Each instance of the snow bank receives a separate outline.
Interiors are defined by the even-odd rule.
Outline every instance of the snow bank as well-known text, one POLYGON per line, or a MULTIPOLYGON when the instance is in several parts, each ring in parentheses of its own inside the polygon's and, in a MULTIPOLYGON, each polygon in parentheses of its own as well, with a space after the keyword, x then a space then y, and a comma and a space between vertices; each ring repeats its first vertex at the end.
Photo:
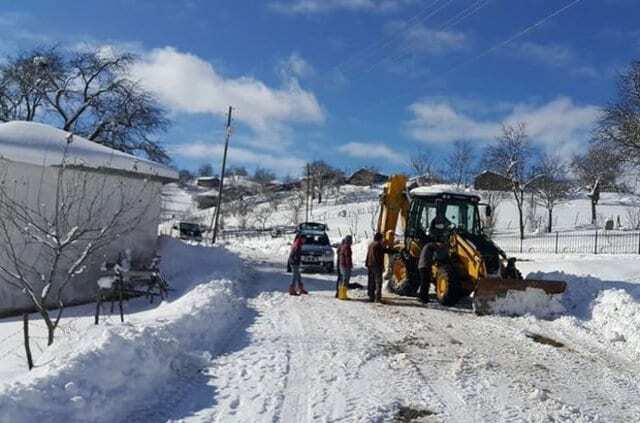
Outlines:
POLYGON ((503 297, 499 297, 493 301, 491 307, 494 313, 509 316, 518 316, 531 315, 540 318, 547 318, 559 315, 565 312, 565 308, 561 302, 561 296, 557 295, 547 295, 544 290, 532 288, 529 288, 524 291, 510 291, 503 297))
POLYGON ((640 284, 625 282, 610 282, 589 276, 578 276, 561 272, 540 273, 530 273, 529 277, 538 279, 563 280, 567 282, 567 290, 564 294, 561 303, 569 316, 560 319, 569 326, 585 330, 593 334, 602 342, 611 344, 612 348, 625 350, 635 358, 640 358, 640 333, 638 329, 640 325, 640 284))
POLYGON ((126 324, 106 324, 89 328, 86 332, 59 339, 39 359, 35 369, 19 380, 12 380, 0 385, 0 408, 3 420, 17 423, 41 420, 52 421, 121 421, 134 412, 153 403, 160 389, 168 389, 182 378, 192 378, 206 365, 215 349, 225 340, 227 331, 245 308, 237 293, 237 281, 243 277, 242 262, 224 249, 191 246, 169 239, 164 239, 162 271, 176 290, 177 299, 146 312, 130 315, 126 324))

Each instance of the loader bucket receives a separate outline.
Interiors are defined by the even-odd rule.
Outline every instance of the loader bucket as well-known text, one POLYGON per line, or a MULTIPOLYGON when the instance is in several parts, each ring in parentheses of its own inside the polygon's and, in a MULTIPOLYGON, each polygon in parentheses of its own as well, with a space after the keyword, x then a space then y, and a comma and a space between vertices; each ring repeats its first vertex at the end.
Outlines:
POLYGON ((479 315, 495 314, 494 305, 495 301, 499 298, 504 297, 510 292, 527 292, 537 293, 542 292, 550 297, 564 293, 566 289, 566 283, 562 281, 535 280, 519 279, 482 278, 478 280, 473 296, 473 308, 475 313, 479 315))

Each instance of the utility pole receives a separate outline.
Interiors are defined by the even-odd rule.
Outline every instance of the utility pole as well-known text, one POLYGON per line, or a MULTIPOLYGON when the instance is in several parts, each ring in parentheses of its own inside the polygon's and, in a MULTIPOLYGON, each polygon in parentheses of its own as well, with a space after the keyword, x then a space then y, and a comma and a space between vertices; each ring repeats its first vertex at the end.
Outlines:
POLYGON ((212 240, 212 244, 215 244, 217 236, 219 221, 220 214, 222 203, 223 192, 225 173, 227 155, 229 142, 231 134, 231 126, 232 112, 233 108, 229 105, 228 114, 226 127, 225 134, 225 143, 223 156, 222 167, 220 177, 219 190, 216 209, 215 211, 214 220, 212 221, 213 231, 212 240))
POLYGON ((305 222, 309 222, 310 216, 310 196, 311 198, 310 189, 310 185, 311 181, 310 174, 310 167, 308 163, 307 164, 306 168, 307 172, 307 178, 306 201, 306 207, 305 222))

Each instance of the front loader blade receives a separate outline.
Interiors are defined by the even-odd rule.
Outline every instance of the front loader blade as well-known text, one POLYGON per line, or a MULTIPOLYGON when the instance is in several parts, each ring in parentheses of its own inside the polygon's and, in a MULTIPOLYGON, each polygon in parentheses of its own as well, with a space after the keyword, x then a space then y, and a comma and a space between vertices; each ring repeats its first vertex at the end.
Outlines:
POLYGON ((530 280, 523 279, 482 278, 478 281, 473 296, 473 308, 475 313, 479 315, 495 314, 494 304, 498 298, 506 297, 509 292, 524 292, 529 291, 533 293, 540 293, 541 291, 549 297, 561 294, 566 291, 566 283, 562 281, 530 280))

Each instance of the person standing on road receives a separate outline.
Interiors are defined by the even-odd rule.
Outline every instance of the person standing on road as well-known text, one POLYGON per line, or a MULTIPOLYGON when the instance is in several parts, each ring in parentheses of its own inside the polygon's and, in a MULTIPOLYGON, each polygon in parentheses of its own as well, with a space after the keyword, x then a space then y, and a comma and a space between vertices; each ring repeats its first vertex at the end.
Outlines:
POLYGON ((352 245, 353 240, 351 235, 347 235, 344 239, 342 244, 339 250, 338 259, 340 280, 340 284, 346 288, 348 288, 350 281, 351 274, 353 266, 351 245, 352 245))
POLYGON ((373 242, 369 245, 366 260, 366 266, 368 270, 368 294, 370 302, 382 302, 382 283, 384 267, 384 255, 387 250, 382 243, 383 237, 381 233, 375 233, 373 242))
POLYGON ((288 260, 288 263, 292 271, 292 281, 289 287, 289 294, 292 295, 309 294, 304 288, 301 278, 300 267, 301 263, 302 247, 305 238, 298 234, 296 236, 292 245, 288 260))
POLYGON ((341 281, 340 259, 340 255, 341 249, 345 243, 345 238, 343 238, 337 248, 336 253, 336 270, 337 274, 336 283, 336 289, 335 298, 338 298, 339 294, 339 289, 341 281))

